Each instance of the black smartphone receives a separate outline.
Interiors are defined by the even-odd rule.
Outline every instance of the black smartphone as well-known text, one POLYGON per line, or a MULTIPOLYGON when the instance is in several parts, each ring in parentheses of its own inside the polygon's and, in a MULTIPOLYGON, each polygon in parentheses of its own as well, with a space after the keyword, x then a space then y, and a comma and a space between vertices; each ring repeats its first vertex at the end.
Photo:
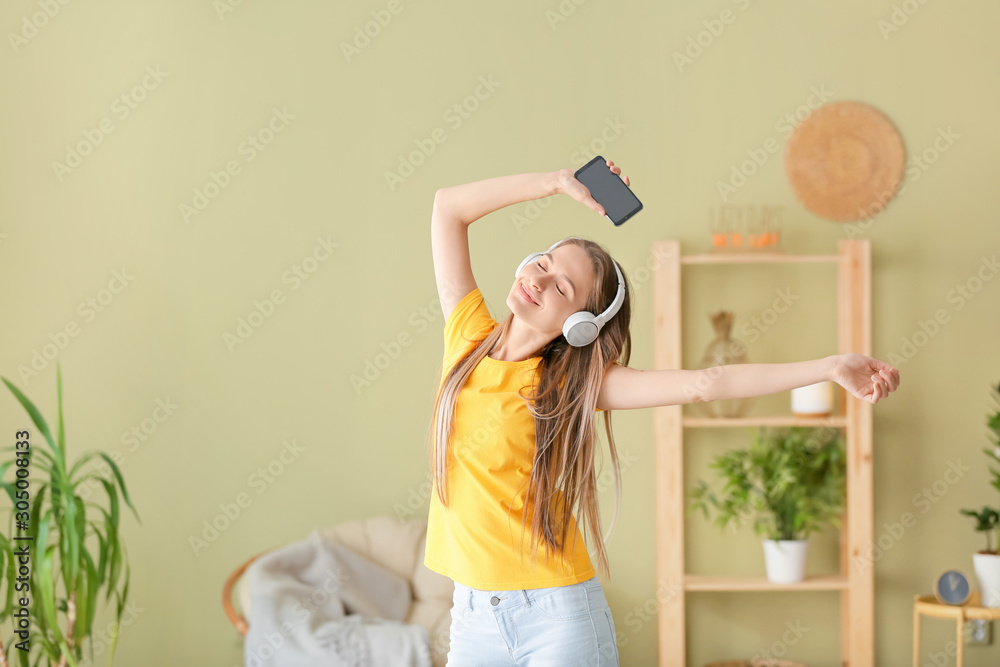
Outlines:
POLYGON ((602 156, 598 155, 575 172, 575 176, 589 191, 593 197, 604 209, 607 217, 615 226, 619 226, 643 209, 643 205, 625 182, 607 166, 607 162, 602 156))

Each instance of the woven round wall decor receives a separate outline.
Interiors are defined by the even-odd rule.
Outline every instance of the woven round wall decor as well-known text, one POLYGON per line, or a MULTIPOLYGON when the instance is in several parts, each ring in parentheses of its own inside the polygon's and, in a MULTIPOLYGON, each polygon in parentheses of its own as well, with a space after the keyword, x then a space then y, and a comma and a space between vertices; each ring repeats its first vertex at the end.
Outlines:
POLYGON ((855 101, 841 101, 825 105, 814 111, 796 127, 788 141, 785 154, 785 170, 797 198, 809 210, 820 217, 837 222, 855 221, 877 216, 896 195, 904 173, 905 151, 901 137, 892 122, 874 107, 855 101))

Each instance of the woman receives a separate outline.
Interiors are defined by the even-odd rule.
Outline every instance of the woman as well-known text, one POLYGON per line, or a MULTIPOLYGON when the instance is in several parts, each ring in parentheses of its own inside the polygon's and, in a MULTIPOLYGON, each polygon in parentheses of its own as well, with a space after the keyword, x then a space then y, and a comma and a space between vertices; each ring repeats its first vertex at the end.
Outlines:
MULTIPOLYGON (((596 412, 603 411, 615 475, 616 498, 620 498, 618 459, 608 411, 670 405, 774 393, 827 380, 836 381, 860 399, 875 403, 899 387, 899 371, 880 361, 857 354, 835 355, 817 360, 779 364, 738 364, 703 370, 641 370, 629 368, 631 291, 623 271, 597 242, 571 237, 556 243, 545 253, 530 255, 519 267, 506 300, 511 312, 499 323, 491 317, 471 271, 467 226, 483 216, 510 204, 565 193, 603 216, 605 212, 568 168, 554 172, 504 176, 438 190, 432 214, 432 250, 436 281, 444 318, 444 359, 431 425, 430 454, 433 473, 424 565, 455 581, 448 667, 472 665, 618 665, 618 655, 612 615, 573 514, 574 506, 582 511, 590 535, 602 534, 594 462, 597 447, 596 412), (525 548, 525 531, 530 532, 530 548, 525 548)), ((609 574, 603 537, 596 545, 598 566, 609 574)), ((608 160, 609 169, 620 176, 621 169, 608 160)))

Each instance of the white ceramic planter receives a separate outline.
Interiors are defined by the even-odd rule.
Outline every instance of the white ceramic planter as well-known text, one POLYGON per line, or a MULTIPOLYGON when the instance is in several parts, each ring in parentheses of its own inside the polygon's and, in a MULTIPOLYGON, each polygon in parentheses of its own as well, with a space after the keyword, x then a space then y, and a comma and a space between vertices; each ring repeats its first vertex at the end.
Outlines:
POLYGON ((979 582, 982 607, 1000 607, 1000 555, 976 553, 973 556, 975 572, 979 582))
POLYGON ((775 583, 796 583, 804 580, 808 540, 763 540, 765 560, 768 581, 775 583))
POLYGON ((829 381, 821 382, 797 388, 791 390, 791 410, 793 414, 802 417, 820 417, 831 416, 833 409, 833 382, 829 381))

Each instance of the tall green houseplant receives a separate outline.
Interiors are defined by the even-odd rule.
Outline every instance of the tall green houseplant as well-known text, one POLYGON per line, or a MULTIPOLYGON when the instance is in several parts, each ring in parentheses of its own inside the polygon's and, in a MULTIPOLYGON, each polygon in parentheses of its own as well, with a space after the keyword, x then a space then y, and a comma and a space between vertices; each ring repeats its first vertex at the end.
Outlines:
POLYGON ((839 430, 819 427, 794 426, 774 429, 760 428, 748 449, 734 449, 716 457, 709 466, 720 471, 725 480, 722 499, 713 494, 705 480, 700 480, 689 495, 694 499, 690 511, 702 510, 708 519, 710 505, 719 511, 715 523, 722 528, 731 525, 738 527, 743 521, 753 518, 753 528, 756 534, 772 540, 805 540, 810 533, 821 529, 829 522, 840 528, 840 514, 844 513, 846 497, 846 455, 839 430))
MULTIPOLYGON (((989 505, 984 505, 980 512, 973 509, 960 509, 960 514, 975 518, 975 531, 984 533, 987 542, 986 549, 977 553, 995 555, 1000 554, 1000 511, 989 505), (995 534, 997 538, 997 546, 993 547, 990 540, 991 534, 995 534)), ((993 463, 1000 463, 1000 382, 995 387, 991 386, 996 407, 991 415, 987 415, 987 426, 991 432, 992 447, 986 447, 982 450, 993 463)), ((1000 470, 991 466, 990 471, 992 475, 991 487, 1000 492, 1000 470)))
POLYGON ((7 532, 0 534, 0 569, 5 573, 6 593, 0 616, 0 628, 12 622, 15 633, 0 646, 0 665, 39 665, 47 657, 52 665, 79 667, 85 639, 89 638, 89 660, 94 661, 92 634, 97 598, 105 587, 104 601, 117 600, 107 665, 113 662, 123 612, 128 598, 130 570, 124 545, 119 536, 119 492, 140 523, 118 466, 104 451, 88 451, 68 468, 63 418, 61 370, 57 364, 58 423, 55 438, 42 414, 28 398, 6 378, 0 377, 27 413, 35 429, 16 428, 16 445, 2 449, 14 454, 0 465, 0 485, 13 502, 7 532), (105 489, 109 508, 86 502, 76 491, 91 480, 105 489), (110 467, 114 478, 108 481, 94 470, 83 473, 83 464, 100 456, 110 467), (85 541, 91 536, 97 537, 97 554, 92 554, 85 541), (15 586, 27 566, 27 591, 15 586), (13 481, 3 480, 11 469, 13 481), (41 648, 32 658, 32 649, 41 648))

